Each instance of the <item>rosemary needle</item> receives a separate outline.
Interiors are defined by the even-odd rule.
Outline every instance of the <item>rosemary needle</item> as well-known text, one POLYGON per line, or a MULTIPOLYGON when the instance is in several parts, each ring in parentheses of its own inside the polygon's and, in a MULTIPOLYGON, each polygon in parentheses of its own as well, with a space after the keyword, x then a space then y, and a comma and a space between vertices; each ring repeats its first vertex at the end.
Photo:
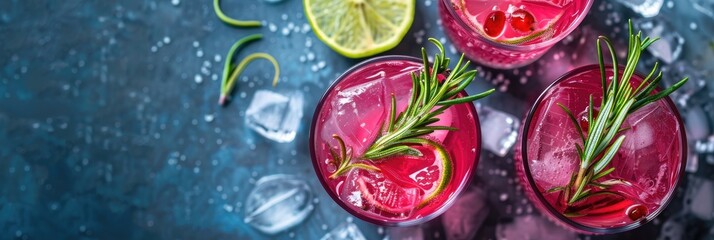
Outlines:
POLYGON ((258 27, 262 26, 261 22, 259 21, 253 21, 239 20, 229 17, 223 13, 223 12, 220 7, 220 0, 214 0, 213 4, 214 10, 219 19, 229 25, 239 27, 258 27))
POLYGON ((233 57, 238 50, 247 43, 258 40, 262 38, 262 34, 253 34, 237 41, 230 49, 225 59, 223 74, 221 84, 220 96, 218 101, 219 105, 224 105, 231 91, 235 84, 235 82, 240 73, 245 70, 249 63, 260 58, 268 60, 273 64, 275 71, 273 82, 273 86, 277 85, 280 72, 279 65, 275 58, 268 54, 262 52, 250 54, 240 61, 236 67, 232 69, 231 65, 233 57))

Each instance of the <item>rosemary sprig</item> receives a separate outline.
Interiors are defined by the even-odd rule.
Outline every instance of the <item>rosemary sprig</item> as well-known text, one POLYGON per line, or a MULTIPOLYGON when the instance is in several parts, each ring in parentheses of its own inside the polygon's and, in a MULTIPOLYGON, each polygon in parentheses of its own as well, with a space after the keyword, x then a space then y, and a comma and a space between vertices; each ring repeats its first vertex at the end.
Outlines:
MULTIPOLYGON (((397 115, 396 110, 396 99, 394 95, 391 96, 391 106, 389 116, 378 138, 371 144, 360 158, 371 161, 382 158, 399 154, 421 156, 421 152, 412 146, 424 143, 422 137, 437 130, 457 130, 449 126, 438 126, 432 125, 440 120, 438 116, 451 106, 462 103, 469 102, 485 97, 496 90, 491 89, 479 94, 461 97, 456 96, 461 92, 475 79, 476 70, 467 71, 469 60, 463 64, 464 54, 452 70, 448 69, 450 61, 445 55, 444 47, 438 40, 431 38, 429 40, 441 51, 434 56, 434 62, 431 69, 425 48, 421 49, 424 68, 420 71, 411 75, 412 81, 412 90, 409 102, 405 110, 397 115), (444 81, 440 80, 438 76, 444 76, 444 81)), ((332 156, 338 166, 338 170, 330 177, 335 178, 346 172, 351 167, 373 170, 363 166, 371 166, 366 164, 352 163, 352 154, 346 154, 346 148, 342 140, 338 135, 332 136, 340 143, 341 155, 333 151, 332 156)))
POLYGON ((643 81, 634 89, 630 83, 641 54, 646 48, 658 39, 646 37, 642 40, 641 31, 634 35, 631 21, 629 21, 629 40, 628 53, 624 69, 620 76, 616 53, 611 42, 607 37, 599 36, 597 42, 597 54, 600 70, 603 93, 599 114, 594 112, 592 94, 590 97, 587 115, 589 125, 587 129, 582 129, 571 111, 561 104, 557 104, 566 113, 578 132, 583 145, 576 143, 575 146, 580 162, 578 171, 572 177, 568 185, 551 189, 547 192, 555 192, 564 191, 564 198, 568 206, 592 196, 614 193, 606 190, 612 186, 618 184, 629 184, 628 182, 620 179, 600 180, 614 171, 614 167, 608 167, 624 140, 624 135, 617 135, 626 129, 620 127, 628 115, 650 103, 665 97, 683 85, 688 80, 685 78, 668 88, 655 94, 654 90, 662 77, 661 71, 657 71, 657 63, 643 81), (612 65, 613 76, 611 82, 607 83, 603 51, 601 47, 602 41, 606 45, 612 58, 612 65), (582 134, 587 130, 587 135, 582 134))

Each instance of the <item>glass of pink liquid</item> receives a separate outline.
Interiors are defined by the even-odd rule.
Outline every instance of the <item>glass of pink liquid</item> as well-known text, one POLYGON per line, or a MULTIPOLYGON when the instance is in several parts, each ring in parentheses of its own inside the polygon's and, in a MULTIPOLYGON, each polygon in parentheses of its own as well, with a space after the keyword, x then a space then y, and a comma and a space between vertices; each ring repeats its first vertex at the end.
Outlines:
POLYGON ((476 62, 493 68, 506 69, 521 67, 535 61, 556 43, 572 32, 585 17, 594 0, 439 0, 439 14, 446 34, 457 49, 476 62))
MULTIPOLYGON (((598 110, 602 95, 600 72, 598 64, 574 69, 550 85, 540 96, 528 114, 522 129, 521 140, 515 151, 516 169, 527 196, 542 213, 561 225, 581 233, 592 234, 606 234, 622 232, 636 228, 655 218, 667 205, 671 199, 685 168, 686 162, 686 139, 684 125, 675 106, 669 97, 664 98, 645 106, 629 115, 621 127, 629 128, 621 133, 626 136, 624 142, 609 166, 616 169, 602 180, 621 179, 630 182, 631 186, 619 184, 609 189, 619 195, 605 194, 591 197, 570 207, 566 206, 560 192, 548 193, 549 188, 567 185, 573 171, 577 171, 579 161, 574 143, 581 143, 575 127, 557 103, 563 104, 571 110, 581 125, 587 129, 587 112, 588 98, 592 93, 594 106, 598 110), (584 216, 564 216, 566 212, 577 212, 584 216)), ((636 87, 643 79, 640 75, 634 74, 629 84, 636 87)), ((608 67, 608 77, 612 76, 612 69, 608 67)))
POLYGON ((405 156, 392 156, 375 161, 374 165, 382 171, 378 172, 355 169, 334 179, 329 177, 336 169, 329 152, 329 146, 338 146, 337 142, 332 136, 336 134, 342 137, 348 149, 356 156, 361 156, 366 149, 378 136, 382 125, 389 114, 391 93, 395 95, 397 104, 397 112, 403 112, 409 99, 412 88, 410 73, 421 70, 423 66, 421 59, 403 56, 386 56, 371 59, 356 65, 339 77, 327 91, 318 104, 313 119, 310 135, 310 147, 313 164, 318 178, 325 189, 335 202, 351 214, 363 220, 376 224, 388 226, 405 226, 419 224, 434 218, 442 213, 454 202, 455 198, 470 182, 472 171, 476 166, 480 150, 480 129, 476 111, 472 103, 458 104, 451 107, 438 117, 442 120, 434 124, 459 128, 455 131, 438 130, 425 137, 443 145, 451 159, 451 172, 449 182, 440 193, 430 198, 437 189, 437 183, 447 168, 431 149, 416 147, 423 153, 423 157, 405 156))

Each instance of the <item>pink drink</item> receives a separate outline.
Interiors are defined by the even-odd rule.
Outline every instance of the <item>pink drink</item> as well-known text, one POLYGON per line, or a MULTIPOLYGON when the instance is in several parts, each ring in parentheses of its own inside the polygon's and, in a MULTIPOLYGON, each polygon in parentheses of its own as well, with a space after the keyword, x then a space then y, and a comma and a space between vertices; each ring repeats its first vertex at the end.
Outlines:
POLYGON ((436 156, 433 150, 426 147, 417 147, 424 155, 423 157, 403 156, 396 156, 380 159, 374 163, 382 172, 374 172, 358 169, 333 179, 329 177, 337 168, 331 160, 328 144, 334 147, 339 143, 331 135, 339 134, 354 157, 361 156, 369 145, 377 138, 381 127, 389 113, 391 93, 395 95, 397 103, 397 112, 403 112, 409 99, 412 86, 410 72, 422 70, 422 61, 416 58, 396 56, 373 58, 357 65, 349 70, 336 80, 323 97, 316 109, 311 130, 310 146, 314 166, 319 179, 331 197, 348 212, 364 220, 380 225, 401 226, 417 224, 433 218, 444 212, 469 181, 473 169, 476 165, 480 149, 480 133, 476 112, 472 104, 458 104, 449 108, 438 118, 442 119, 434 124, 459 128, 455 131, 438 130, 425 137, 442 144, 451 158, 451 179, 441 193, 430 199, 425 198, 436 191, 437 181, 447 167, 436 156))
POLYGON ((505 69, 514 68, 526 65, 534 61, 542 55, 551 47, 573 31, 584 18, 592 4, 592 0, 439 0, 439 12, 446 34, 451 40, 456 48, 471 59, 491 67, 505 69))
MULTIPOLYGON (((600 74, 598 65, 591 65, 573 70, 552 84, 539 98, 525 121, 522 136, 523 141, 516 150, 516 168, 527 195, 540 211, 556 222, 579 232, 593 234, 622 232, 639 226, 651 220, 659 214, 669 202, 686 163, 686 138, 681 119, 674 105, 668 97, 647 105, 628 116, 621 127, 630 129, 624 131, 625 140, 609 167, 615 167, 615 171, 602 179, 622 179, 631 183, 631 186, 617 185, 609 189, 622 195, 606 195, 594 196, 571 207, 566 206, 560 192, 548 193, 547 190, 567 184, 573 172, 577 170, 579 162, 574 143, 582 143, 573 124, 557 103, 563 104, 573 112, 585 129, 588 98, 592 94, 595 108, 599 109, 602 93, 600 74), (586 216, 566 217, 562 213, 576 211, 586 216)), ((637 86, 643 80, 640 76, 634 75, 631 82, 632 86, 637 86)), ((613 74, 609 69, 608 76, 613 74)))

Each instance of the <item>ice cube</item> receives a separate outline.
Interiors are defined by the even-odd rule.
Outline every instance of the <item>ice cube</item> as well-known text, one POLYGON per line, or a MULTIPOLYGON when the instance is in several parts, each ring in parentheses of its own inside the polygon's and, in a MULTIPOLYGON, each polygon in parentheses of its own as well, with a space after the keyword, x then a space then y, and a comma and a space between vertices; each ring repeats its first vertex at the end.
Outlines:
POLYGON ((482 136, 483 137, 482 142, 484 148, 501 157, 504 157, 510 150, 516 141, 520 124, 518 120, 515 116, 491 108, 477 103, 476 106, 481 124, 482 136))
POLYGON ((694 9, 710 18, 714 19, 714 1, 712 0, 690 0, 690 2, 694 8, 694 9))
POLYGON ((615 0, 625 6, 638 13, 644 17, 653 17, 659 14, 660 10, 663 6, 664 0, 615 0))
POLYGON ((702 108, 698 106, 695 106, 685 110, 684 118, 685 122, 685 126, 687 131, 687 137, 691 140, 700 140, 705 138, 710 135, 711 131, 708 120, 706 114, 702 108))
POLYGON ((665 221, 661 229, 660 235, 658 236, 658 240, 675 240, 684 239, 686 228, 686 219, 681 216, 681 214, 679 214, 669 218, 669 219, 665 221))
POLYGON ((384 239, 393 240, 424 240, 424 234, 422 228, 418 226, 413 226, 411 227, 395 227, 387 229, 387 237, 384 239))
POLYGON ((340 224, 322 237, 321 240, 367 240, 357 226, 353 223, 349 222, 345 222, 340 224))
POLYGON ((421 201, 423 193, 417 186, 411 187, 401 186, 385 177, 382 173, 357 169, 349 172, 342 185, 339 195, 341 199, 350 204, 356 208, 378 215, 387 215, 395 219, 402 219, 407 218, 412 215, 417 204, 421 201))
POLYGON ((703 220, 708 221, 714 219, 714 183, 710 180, 697 177, 691 177, 692 180, 689 185, 685 197, 685 203, 688 207, 688 210, 695 216, 703 220))
POLYGON ((702 140, 696 141, 696 142, 694 146, 695 153, 700 154, 710 154, 714 153, 714 139, 709 138, 711 139, 706 140, 702 140))
POLYGON ((473 189, 461 194, 456 200, 454 204, 446 211, 441 219, 447 239, 455 240, 464 239, 472 239, 486 218, 489 212, 489 209, 485 200, 485 192, 479 189, 473 189))
POLYGON ((644 36, 655 37, 659 37, 660 39, 648 47, 647 49, 651 54, 669 64, 678 59, 682 51, 685 40, 671 25, 668 21, 660 17, 655 18, 648 18, 635 20, 635 24, 636 28, 642 31, 644 36))
POLYGON ((338 133, 324 132, 323 139, 331 139, 332 134, 337 134, 343 138, 352 148, 356 154, 361 154, 366 147, 371 143, 376 136, 385 117, 384 94, 384 87, 382 78, 342 89, 338 89, 335 97, 330 104, 333 112, 328 119, 326 125, 331 125, 336 126, 338 133))
POLYGON ((309 186, 304 180, 292 175, 277 174, 263 177, 256 182, 256 186, 249 194, 246 201, 244 221, 253 227, 267 234, 274 234, 280 232, 297 225, 307 218, 314 208, 312 201, 313 197, 312 191, 309 186))
POLYGON ((496 233, 497 239, 502 240, 531 239, 568 240, 577 239, 577 235, 573 232, 557 226, 553 223, 538 215, 526 215, 517 217, 511 222, 505 222, 499 223, 496 227, 496 233))
POLYGON ((245 114, 245 121, 247 126, 267 138, 277 142, 291 142, 295 137, 303 115, 303 94, 299 91, 292 91, 283 93, 279 93, 267 90, 257 90, 245 114))

